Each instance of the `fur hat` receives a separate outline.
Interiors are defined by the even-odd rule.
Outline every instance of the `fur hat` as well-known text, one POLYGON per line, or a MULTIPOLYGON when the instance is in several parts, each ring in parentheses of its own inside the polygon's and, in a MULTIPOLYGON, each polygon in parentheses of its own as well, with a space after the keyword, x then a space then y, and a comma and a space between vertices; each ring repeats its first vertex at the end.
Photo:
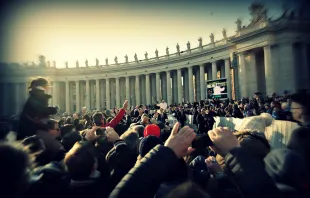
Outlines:
POLYGON ((255 116, 243 119, 243 121, 238 129, 237 129, 238 131, 247 129, 248 130, 255 130, 259 132, 265 132, 265 128, 271 125, 273 120, 272 116, 270 114, 266 113, 262 113, 261 115, 257 116, 255 116))

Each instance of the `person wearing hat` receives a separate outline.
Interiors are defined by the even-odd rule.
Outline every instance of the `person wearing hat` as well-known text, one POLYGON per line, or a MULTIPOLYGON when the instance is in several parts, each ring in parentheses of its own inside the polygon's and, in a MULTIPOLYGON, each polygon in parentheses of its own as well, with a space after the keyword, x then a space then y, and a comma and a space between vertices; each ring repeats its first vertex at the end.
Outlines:
POLYGON ((23 139, 28 136, 36 134, 37 130, 42 129, 46 129, 45 125, 48 120, 49 116, 53 115, 57 113, 57 108, 48 106, 48 101, 53 97, 46 93, 50 86, 48 80, 44 78, 40 77, 33 80, 29 87, 29 96, 26 102, 20 115, 20 123, 19 125, 17 139, 23 139))

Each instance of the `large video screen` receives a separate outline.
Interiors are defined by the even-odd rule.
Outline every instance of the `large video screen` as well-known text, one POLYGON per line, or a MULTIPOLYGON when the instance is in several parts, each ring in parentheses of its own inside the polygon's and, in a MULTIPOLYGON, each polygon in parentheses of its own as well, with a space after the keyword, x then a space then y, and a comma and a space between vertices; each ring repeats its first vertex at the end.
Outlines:
POLYGON ((225 79, 216 79, 218 80, 207 81, 207 91, 208 99, 218 98, 219 99, 226 99, 227 97, 227 80, 225 79))

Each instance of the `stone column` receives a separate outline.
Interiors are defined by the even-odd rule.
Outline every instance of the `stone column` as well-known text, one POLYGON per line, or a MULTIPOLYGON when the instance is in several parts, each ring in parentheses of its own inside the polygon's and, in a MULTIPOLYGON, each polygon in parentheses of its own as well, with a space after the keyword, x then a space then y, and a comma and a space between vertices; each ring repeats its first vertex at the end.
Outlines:
POLYGON ((188 77, 189 93, 189 102, 194 102, 194 95, 193 80, 193 67, 188 67, 188 77))
POLYGON ((304 83, 302 83, 302 88, 305 89, 310 89, 310 66, 308 53, 309 47, 308 49, 309 44, 305 43, 303 43, 301 48, 302 52, 301 54, 302 58, 303 72, 303 78, 304 83))
POLYGON ((146 91, 146 104, 149 105, 151 104, 151 97, 150 88, 151 90, 150 83, 150 74, 146 74, 145 77, 146 75, 146 89, 145 87, 146 91))
POLYGON ((85 104, 87 111, 90 110, 90 82, 87 78, 85 82, 86 82, 86 91, 85 96, 86 94, 86 100, 85 104))
POLYGON ((186 82, 189 82, 189 75, 187 70, 183 70, 183 93, 184 101, 187 102, 189 101, 189 84, 186 82))
POLYGON ((119 80, 120 80, 118 76, 116 79, 116 92, 115 90, 116 94, 116 107, 119 108, 120 106, 120 87, 119 80))
POLYGON ((161 101, 161 97, 160 84, 160 73, 156 73, 156 99, 159 103, 161 101))
POLYGON ((70 83, 67 79, 66 84, 66 89, 65 87, 66 91, 66 94, 65 99, 66 97, 65 102, 66 100, 66 106, 65 104, 66 108, 65 108, 67 113, 70 113, 70 83))
POLYGON ((126 100, 128 100, 129 105, 128 105, 129 107, 131 103, 130 98, 130 89, 129 76, 126 76, 125 85, 126 83, 125 87, 126 91, 126 100))
POLYGON ((140 88, 139 79, 139 75, 137 75, 135 79, 135 89, 136 101, 136 105, 140 105, 140 91, 139 86, 140 88))
POLYGON ((226 83, 227 81, 227 96, 230 100, 232 97, 232 87, 231 82, 230 67, 230 63, 229 59, 225 59, 225 78, 227 79, 226 83))
POLYGON ((162 73, 161 78, 161 88, 162 100, 165 100, 167 103, 167 84, 166 75, 162 73))
POLYGON ((172 89, 173 99, 174 103, 178 103, 178 88, 177 83, 178 85, 177 81, 178 83, 177 79, 177 75, 175 71, 174 71, 171 73, 172 77, 172 89))
POLYGON ((181 77, 182 77, 181 73, 181 69, 178 69, 177 72, 177 99, 178 103, 182 103, 182 84, 181 79, 182 81, 181 77))
POLYGON ((297 68, 301 65, 297 65, 296 62, 293 43, 288 42, 281 45, 279 45, 279 54, 281 58, 278 57, 280 63, 279 64, 282 68, 279 70, 281 74, 277 80, 277 84, 279 84, 282 93, 285 90, 290 91, 288 92, 292 93, 296 92, 299 89, 297 85, 297 80, 299 80, 301 76, 297 76, 296 72, 297 68))
POLYGON ((78 81, 76 81, 76 88, 75 86, 76 90, 76 112, 80 113, 79 112, 81 111, 80 108, 81 107, 80 102, 80 82, 78 81))
POLYGON ((167 101, 166 101, 168 105, 170 105, 172 101, 171 100, 171 93, 172 95, 171 90, 171 84, 170 71, 166 71, 166 82, 167 86, 165 87, 167 87, 166 92, 167 90, 167 101))
POLYGON ((216 80, 217 78, 217 62, 215 61, 216 62, 212 62, 212 80, 216 80))
POLYGON ((204 64, 201 64, 199 70, 200 68, 200 90, 201 96, 200 100, 205 100, 206 96, 206 90, 205 75, 204 64))
POLYGON ((53 104, 51 105, 55 106, 59 106, 58 101, 58 90, 59 92, 58 88, 58 84, 59 86, 58 82, 55 82, 54 80, 53 85, 53 104))
POLYGON ((237 56, 239 56, 238 77, 238 83, 239 91, 237 91, 238 95, 238 99, 241 99, 242 97, 246 97, 247 91, 247 83, 246 85, 247 80, 245 62, 244 54, 242 53, 241 53, 237 56))
POLYGON ((95 84, 96 88, 96 94, 95 92, 96 96, 96 110, 101 110, 100 103, 100 83, 99 79, 96 79, 96 86, 95 84))
POLYGON ((110 110, 111 106, 110 108, 110 85, 109 78, 107 78, 106 81, 106 109, 110 110))

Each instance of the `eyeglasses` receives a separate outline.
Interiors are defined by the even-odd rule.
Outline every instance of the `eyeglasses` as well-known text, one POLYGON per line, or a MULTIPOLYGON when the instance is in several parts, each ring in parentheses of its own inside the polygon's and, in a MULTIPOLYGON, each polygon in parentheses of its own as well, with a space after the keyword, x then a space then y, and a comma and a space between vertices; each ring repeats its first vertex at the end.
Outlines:
POLYGON ((293 109, 303 109, 301 107, 297 107, 295 108, 290 108, 293 109))

